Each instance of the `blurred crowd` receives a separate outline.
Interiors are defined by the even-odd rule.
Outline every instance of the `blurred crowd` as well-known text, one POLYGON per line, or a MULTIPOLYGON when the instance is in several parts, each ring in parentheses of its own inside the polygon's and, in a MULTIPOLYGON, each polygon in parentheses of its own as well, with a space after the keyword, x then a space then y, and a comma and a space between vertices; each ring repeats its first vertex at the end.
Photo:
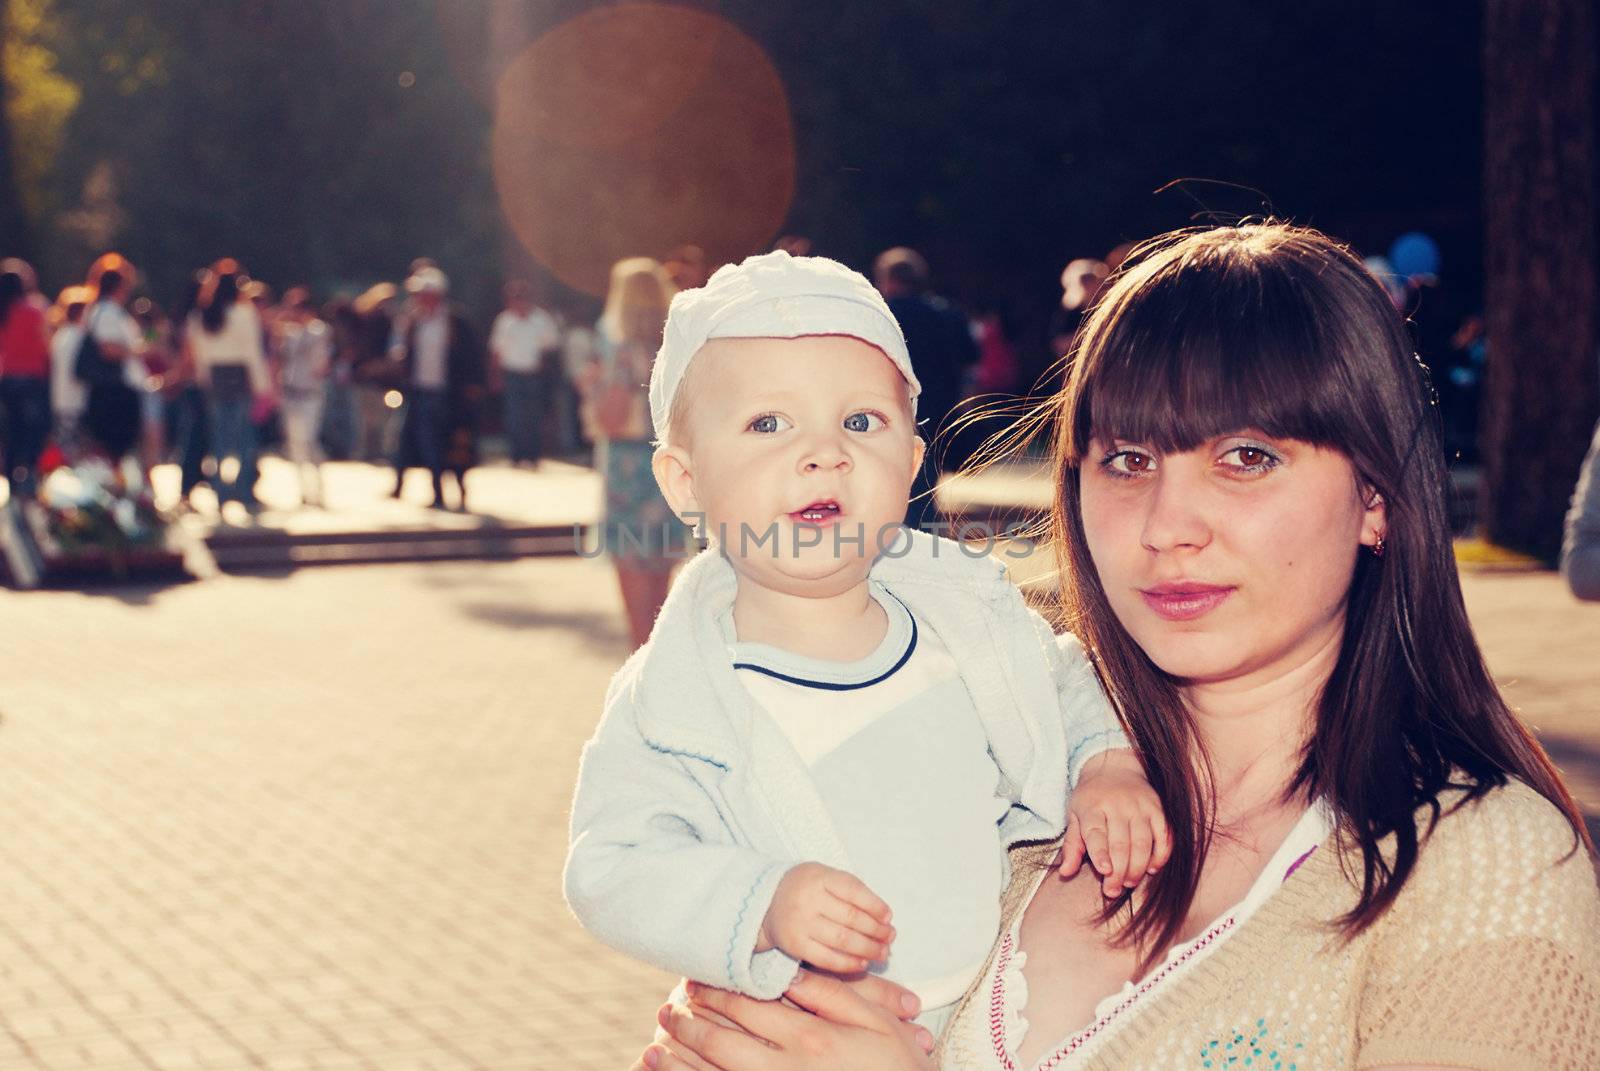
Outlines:
POLYGON ((464 474, 478 461, 479 439, 487 419, 503 429, 511 462, 536 468, 546 456, 579 456, 585 448, 577 413, 577 372, 594 359, 594 332, 537 306, 526 280, 507 281, 503 305, 486 337, 450 299, 448 276, 430 259, 417 259, 402 284, 380 283, 357 295, 319 303, 306 285, 288 286, 281 295, 228 258, 195 273, 179 303, 169 309, 138 293, 138 272, 126 258, 112 252, 94 261, 83 283, 64 288, 52 302, 40 293, 30 265, 13 258, 0 263, 0 403, 5 471, 14 497, 37 493, 41 468, 93 456, 111 464, 124 482, 147 482, 152 466, 171 461, 181 469, 181 509, 210 508, 194 491, 210 487, 219 511, 236 502, 248 513, 260 509, 255 492, 261 451, 274 448, 299 469, 302 503, 314 507, 324 503, 320 466, 327 458, 361 460, 394 466, 396 497, 408 470, 420 468, 431 477, 435 507, 445 507, 445 477, 455 480, 454 508, 466 509, 464 474))
MULTIPOLYGON (((690 244, 656 260, 636 257, 621 263, 599 323, 575 322, 538 304, 527 280, 505 282, 502 308, 484 334, 451 298, 449 278, 433 260, 418 258, 400 284, 386 282, 320 303, 306 285, 289 286, 280 294, 229 259, 195 272, 181 300, 169 309, 138 293, 138 272, 126 258, 111 252, 93 262, 84 281, 46 301, 28 264, 12 259, 0 264, 0 410, 3 414, 4 469, 15 496, 36 493, 41 458, 70 461, 97 452, 136 480, 164 461, 181 469, 180 508, 203 508, 193 492, 210 487, 219 510, 234 502, 252 512, 261 451, 274 448, 298 467, 304 505, 323 503, 320 464, 331 457, 392 465, 397 498, 408 470, 421 469, 431 482, 433 506, 467 509, 465 474, 478 463, 485 430, 497 431, 509 462, 535 468, 548 456, 579 459, 605 439, 648 438, 648 428, 610 436, 598 425, 615 350, 627 335, 647 341, 653 328, 626 323, 627 287, 658 277, 660 293, 642 301, 645 319, 663 313, 673 291, 703 285, 710 269, 704 252, 690 244)), ((1027 360, 1009 311, 996 303, 965 309, 932 292, 930 266, 916 250, 887 249, 874 263, 873 278, 900 320, 925 390, 919 414, 930 439, 968 399, 1004 400, 1031 391, 1041 362, 1027 360)), ((1475 461, 1483 349, 1482 318, 1442 278, 1438 246, 1426 234, 1410 233, 1367 262, 1413 325, 1420 355, 1433 371, 1449 448, 1460 461, 1475 461)), ((1062 297, 1048 328, 1050 357, 1062 358, 1104 283, 1133 247, 1123 244, 1101 258, 1074 259, 1061 275, 1062 297)), ((942 436, 916 489, 913 523, 924 522, 939 469, 957 467, 976 447, 971 432, 942 436)), ((793 253, 810 252, 810 240, 789 235, 777 245, 793 253)))

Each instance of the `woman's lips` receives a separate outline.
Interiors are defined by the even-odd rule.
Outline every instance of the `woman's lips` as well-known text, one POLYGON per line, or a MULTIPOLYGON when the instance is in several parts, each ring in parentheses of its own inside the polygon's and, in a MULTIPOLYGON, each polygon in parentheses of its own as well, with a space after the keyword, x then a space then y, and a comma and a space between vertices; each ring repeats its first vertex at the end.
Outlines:
POLYGON ((1233 587, 1186 583, 1159 585, 1149 589, 1141 589, 1141 595, 1155 613, 1168 621, 1184 621, 1196 619, 1210 612, 1227 599, 1235 591, 1233 587))

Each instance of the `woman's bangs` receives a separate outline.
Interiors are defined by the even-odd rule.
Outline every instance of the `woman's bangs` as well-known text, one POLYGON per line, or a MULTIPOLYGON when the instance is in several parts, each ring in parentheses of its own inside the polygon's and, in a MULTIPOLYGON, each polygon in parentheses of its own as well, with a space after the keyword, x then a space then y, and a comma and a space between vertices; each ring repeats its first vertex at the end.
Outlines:
POLYGON ((1181 271, 1165 279, 1157 277, 1118 298, 1105 320, 1087 330, 1079 357, 1081 378, 1073 397, 1071 454, 1076 461, 1090 452, 1090 443, 1117 440, 1140 443, 1168 453, 1191 450, 1217 437, 1252 428, 1268 436, 1345 449, 1341 399, 1351 397, 1339 382, 1344 362, 1328 358, 1328 340, 1305 301, 1287 282, 1249 272, 1249 279, 1205 280, 1204 285, 1188 287, 1181 271))

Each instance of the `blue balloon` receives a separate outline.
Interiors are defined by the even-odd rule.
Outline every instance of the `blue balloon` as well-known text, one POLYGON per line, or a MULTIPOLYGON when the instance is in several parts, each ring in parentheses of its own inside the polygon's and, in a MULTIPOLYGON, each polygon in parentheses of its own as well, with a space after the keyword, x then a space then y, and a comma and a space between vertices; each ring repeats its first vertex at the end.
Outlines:
POLYGON ((1437 243, 1429 236, 1421 232, 1408 232, 1397 238, 1389 250, 1388 259, 1395 273, 1407 279, 1420 275, 1438 275, 1440 268, 1440 253, 1437 243))

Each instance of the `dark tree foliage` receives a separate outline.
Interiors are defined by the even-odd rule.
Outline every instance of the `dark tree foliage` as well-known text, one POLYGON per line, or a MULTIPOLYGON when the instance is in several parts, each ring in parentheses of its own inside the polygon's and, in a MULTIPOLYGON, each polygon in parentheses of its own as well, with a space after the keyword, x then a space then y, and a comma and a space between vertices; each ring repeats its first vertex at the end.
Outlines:
MULTIPOLYGON (((1420 226, 1440 237, 1453 281, 1475 290, 1479 273, 1479 21, 1475 4, 1391 4, 1381 0, 1137 5, 1000 0, 980 5, 911 0, 777 4, 762 0, 699 2, 765 46, 788 86, 798 145, 798 181, 788 227, 859 267, 888 244, 913 243, 929 253, 940 287, 964 298, 1001 297, 1039 340, 1064 261, 1184 223, 1273 213, 1320 225, 1375 252, 1402 230, 1420 226), (1155 190, 1180 178, 1212 179, 1157 196, 1155 190)), ((594 4, 570 0, 209 0, 56 0, 63 70, 85 88, 57 177, 73 197, 97 161, 116 163, 128 250, 169 293, 190 267, 226 252, 269 281, 392 278, 414 254, 435 254, 453 274, 489 282, 506 253, 486 150, 495 64, 519 50, 507 32, 534 36, 594 4)))
MULTIPOLYGON (((416 255, 432 255, 469 288, 494 272, 495 201, 484 164, 488 117, 475 93, 452 70, 433 3, 374 0, 319 0, 315 3, 166 0, 56 0, 61 68, 85 89, 57 169, 60 182, 73 192, 99 162, 112 164, 125 225, 117 242, 144 269, 158 294, 174 295, 187 272, 221 255, 237 256, 257 276, 281 286, 304 279, 324 287, 398 277, 416 255)), ((63 257, 81 262, 100 250, 78 248, 63 257)))
POLYGON ((791 86, 800 138, 801 175, 793 225, 855 262, 896 241, 925 246, 947 286, 971 293, 991 285, 1048 299, 1064 261, 1189 223, 1271 212, 1321 226, 1376 253, 1407 228, 1431 230, 1445 246, 1448 271, 1470 288, 1477 285, 1480 124, 1478 21, 1474 4, 1403 4, 1317 0, 1283 6, 1233 0, 1204 4, 1042 4, 1013 0, 971 6, 904 1, 858 5, 782 5, 750 0, 719 7, 769 46, 791 86), (1181 178, 1210 179, 1165 194, 1153 191, 1181 178))
POLYGON ((9 255, 32 257, 34 253, 31 240, 32 228, 25 214, 17 181, 12 137, 7 117, 6 102, 8 90, 3 43, 7 16, 7 0, 0 0, 0 249, 9 255))

